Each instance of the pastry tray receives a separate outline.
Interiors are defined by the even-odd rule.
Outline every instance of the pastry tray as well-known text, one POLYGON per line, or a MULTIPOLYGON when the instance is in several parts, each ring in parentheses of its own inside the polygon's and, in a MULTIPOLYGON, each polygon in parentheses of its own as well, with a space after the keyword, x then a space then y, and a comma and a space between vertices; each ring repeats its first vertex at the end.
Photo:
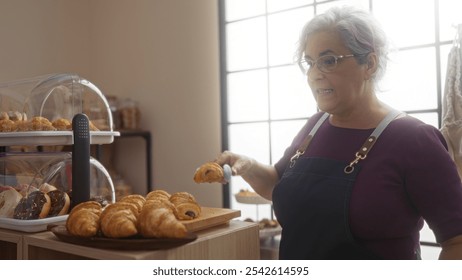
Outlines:
POLYGON ((245 204, 271 204, 272 202, 256 194, 257 195, 251 195, 245 196, 247 195, 240 195, 239 193, 234 195, 237 202, 245 204))
POLYGON ((282 233, 282 229, 279 225, 278 227, 270 228, 264 228, 259 230, 259 236, 260 238, 264 238, 276 236, 282 233))
POLYGON ((168 249, 186 244, 197 239, 196 233, 188 232, 186 236, 182 238, 144 238, 140 236, 135 236, 127 238, 111 238, 94 236, 96 237, 80 237, 71 235, 66 229, 65 225, 51 225, 49 229, 57 238, 65 242, 83 246, 87 246, 104 249, 123 250, 145 250, 168 249))
MULTIPOLYGON (((29 145, 45 146, 48 145, 73 145, 73 131, 32 131, 28 132, 0 132, 0 146, 29 145)), ((90 131, 90 144, 109 144, 113 142, 115 136, 120 136, 120 132, 114 131, 90 131)))
POLYGON ((201 207, 201 213, 199 217, 192 220, 188 220, 180 221, 184 224, 188 231, 195 232, 199 231, 220 225, 228 223, 229 221, 233 219, 241 216, 241 211, 239 210, 223 208, 201 207))
POLYGON ((48 225, 52 224, 56 224, 63 223, 67 220, 68 215, 63 215, 59 216, 41 219, 29 220, 23 220, 8 218, 0 218, 0 228, 7 229, 15 230, 23 232, 29 232, 31 233, 45 231, 47 230, 48 225))

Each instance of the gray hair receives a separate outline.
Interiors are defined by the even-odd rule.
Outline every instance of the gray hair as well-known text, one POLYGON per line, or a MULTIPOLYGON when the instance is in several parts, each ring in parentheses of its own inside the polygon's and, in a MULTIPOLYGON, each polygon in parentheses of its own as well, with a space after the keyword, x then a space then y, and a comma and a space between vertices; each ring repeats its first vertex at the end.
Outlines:
POLYGON ((357 55, 356 60, 361 64, 367 63, 367 54, 374 52, 378 58, 378 68, 373 78, 376 84, 382 78, 385 73, 388 57, 388 45, 386 36, 380 25, 373 16, 369 12, 352 7, 345 6, 343 7, 335 7, 330 9, 324 13, 316 16, 303 27, 298 46, 298 48, 295 59, 301 67, 301 60, 303 59, 308 37, 314 33, 325 30, 336 30, 340 35, 346 46, 353 54, 357 55))

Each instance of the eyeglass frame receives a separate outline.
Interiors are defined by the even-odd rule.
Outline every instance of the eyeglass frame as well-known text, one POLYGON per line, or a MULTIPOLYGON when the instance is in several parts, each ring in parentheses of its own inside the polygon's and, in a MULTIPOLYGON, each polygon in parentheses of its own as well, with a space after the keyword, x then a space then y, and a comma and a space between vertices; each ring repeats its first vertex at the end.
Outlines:
POLYGON ((320 72, 325 73, 330 73, 337 68, 339 60, 352 57, 356 57, 360 56, 356 54, 338 55, 331 54, 327 54, 319 57, 315 60, 310 60, 313 64, 312 66, 306 67, 305 68, 304 63, 308 64, 308 60, 305 58, 301 60, 299 64, 304 73, 307 74, 316 66, 320 72), (326 71, 321 68, 323 67, 319 67, 318 61, 322 58, 324 58, 325 57, 333 57, 335 60, 334 68, 330 70, 326 71))

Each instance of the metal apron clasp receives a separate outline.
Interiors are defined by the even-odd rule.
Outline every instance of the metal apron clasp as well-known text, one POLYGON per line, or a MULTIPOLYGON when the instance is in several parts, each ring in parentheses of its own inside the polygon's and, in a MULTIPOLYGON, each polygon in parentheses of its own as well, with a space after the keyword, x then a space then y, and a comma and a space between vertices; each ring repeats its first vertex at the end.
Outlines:
POLYGON ((364 160, 367 156, 368 155, 363 155, 358 152, 356 152, 355 156, 356 158, 352 161, 351 161, 349 165, 348 165, 344 168, 344 172, 347 174, 351 174, 354 170, 355 169, 354 166, 355 165, 361 160, 364 160))
POLYGON ((295 165, 296 161, 299 157, 305 153, 305 151, 297 150, 295 154, 291 157, 290 162, 290 163, 289 167, 291 168, 295 165))

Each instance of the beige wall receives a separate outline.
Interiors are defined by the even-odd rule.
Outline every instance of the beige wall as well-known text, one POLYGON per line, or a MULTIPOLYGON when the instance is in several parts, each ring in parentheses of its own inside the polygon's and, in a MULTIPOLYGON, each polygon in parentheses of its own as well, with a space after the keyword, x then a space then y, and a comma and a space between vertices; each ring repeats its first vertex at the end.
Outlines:
MULTIPOLYGON (((216 0, 88 0, 84 1, 64 0, 0 0, 0 33, 2 44, 0 48, 0 82, 55 72, 75 72, 95 83, 105 94, 132 98, 138 101, 142 114, 142 128, 149 130, 153 133, 153 187, 173 191, 187 191, 193 193, 202 204, 215 207, 222 206, 221 185, 197 185, 191 180, 197 165, 214 158, 220 151, 221 144, 220 131, 218 9, 216 0)), ((118 142, 115 156, 117 168, 138 193, 143 193, 145 185, 144 144, 142 139, 123 139, 118 142)))
POLYGON ((87 74, 89 69, 89 60, 90 47, 88 43, 90 36, 90 14, 88 1, 58 0, 0 0, 0 82, 57 72, 66 72, 70 71, 87 74))

